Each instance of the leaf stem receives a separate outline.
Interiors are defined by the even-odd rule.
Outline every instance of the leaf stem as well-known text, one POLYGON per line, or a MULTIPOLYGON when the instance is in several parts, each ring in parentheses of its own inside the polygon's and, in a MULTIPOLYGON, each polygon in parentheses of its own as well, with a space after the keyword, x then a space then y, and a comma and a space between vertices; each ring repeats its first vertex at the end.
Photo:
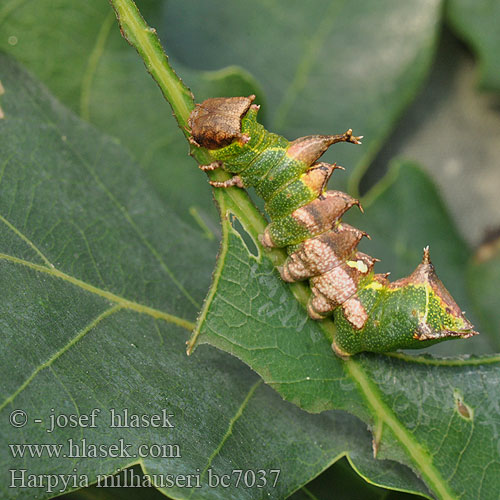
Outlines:
POLYGON ((119 22, 122 35, 137 51, 143 60, 147 69, 160 88, 164 96, 172 108, 175 117, 184 135, 188 137, 187 122, 194 105, 194 98, 190 90, 178 76, 168 62, 168 58, 163 49, 155 29, 148 26, 135 4, 132 0, 110 0, 119 22))

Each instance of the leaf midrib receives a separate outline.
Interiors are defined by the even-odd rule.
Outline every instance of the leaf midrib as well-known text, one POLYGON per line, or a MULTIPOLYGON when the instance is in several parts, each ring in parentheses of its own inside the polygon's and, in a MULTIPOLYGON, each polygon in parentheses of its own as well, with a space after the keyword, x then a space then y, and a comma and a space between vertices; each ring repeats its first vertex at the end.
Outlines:
POLYGON ((381 396, 380 391, 375 385, 362 367, 355 359, 351 358, 345 362, 345 366, 351 378, 357 383, 361 393, 374 414, 380 421, 389 426, 394 435, 406 450, 417 468, 427 480, 428 486, 432 489, 444 500, 453 500, 458 498, 450 489, 448 484, 442 477, 438 470, 432 465, 432 458, 426 449, 424 449, 408 431, 391 409, 386 405, 381 396))
POLYGON ((25 266, 38 272, 44 273, 66 281, 86 291, 102 297, 118 305, 122 308, 149 315, 156 319, 162 319, 168 322, 184 328, 190 331, 194 329, 195 324, 188 320, 125 298, 108 291, 99 288, 75 277, 67 274, 55 268, 49 268, 8 254, 0 253, 0 260, 5 260, 16 264, 25 266))

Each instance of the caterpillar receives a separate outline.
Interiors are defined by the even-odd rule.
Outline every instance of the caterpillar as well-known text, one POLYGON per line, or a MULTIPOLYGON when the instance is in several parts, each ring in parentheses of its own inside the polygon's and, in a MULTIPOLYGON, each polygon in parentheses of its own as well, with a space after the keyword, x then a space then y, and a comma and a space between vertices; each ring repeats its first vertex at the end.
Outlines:
POLYGON ((362 137, 354 136, 351 129, 339 135, 310 135, 290 141, 265 129, 256 119, 260 106, 253 104, 255 97, 210 98, 197 105, 190 115, 188 122, 191 144, 208 149, 213 162, 199 167, 205 172, 220 168, 233 175, 225 182, 209 181, 216 188, 235 186, 242 188, 254 187, 256 192, 265 201, 265 209, 271 221, 259 238, 262 246, 286 248, 288 258, 278 269, 282 279, 287 282, 309 280, 311 294, 307 307, 309 317, 319 320, 332 314, 336 327, 332 346, 337 355, 345 357, 364 351, 387 352, 403 348, 409 349, 420 348, 452 338, 469 338, 477 333, 438 277, 430 260, 428 247, 424 249, 423 260, 410 275, 391 283, 385 274, 376 274, 373 269, 377 259, 357 250, 359 241, 368 234, 341 221, 342 214, 355 205, 362 209, 358 200, 341 191, 327 190, 326 185, 334 170, 343 167, 318 161, 325 151, 335 143, 344 142, 359 144, 362 137))

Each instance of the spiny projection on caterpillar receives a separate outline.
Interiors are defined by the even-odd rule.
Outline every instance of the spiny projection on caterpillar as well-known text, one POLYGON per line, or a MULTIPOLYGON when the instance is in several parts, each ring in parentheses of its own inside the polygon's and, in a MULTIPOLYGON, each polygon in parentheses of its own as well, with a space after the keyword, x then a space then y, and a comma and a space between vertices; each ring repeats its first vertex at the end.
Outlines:
POLYGON ((253 103, 253 97, 211 98, 199 103, 190 115, 189 122, 192 143, 209 151, 214 162, 199 166, 204 172, 220 168, 234 175, 225 182, 209 182, 216 188, 235 186, 245 188, 253 186, 257 194, 264 199, 266 211, 271 221, 259 239, 264 247, 285 247, 288 255, 284 265, 278 268, 282 279, 288 282, 308 280, 312 291, 307 308, 309 317, 320 320, 333 313, 336 329, 332 347, 339 356, 344 357, 363 351, 387 352, 402 348, 420 348, 452 338, 466 338, 478 334, 437 276, 429 257, 429 248, 424 249, 423 260, 409 276, 391 283, 384 274, 375 274, 373 269, 376 259, 357 250, 357 246, 366 233, 340 221, 342 215, 355 204, 361 209, 359 201, 340 191, 326 190, 326 185, 337 165, 317 161, 331 145, 341 142, 360 144, 361 137, 354 136, 351 129, 340 135, 313 135, 299 138, 291 142, 281 136, 267 131, 257 120, 258 106, 253 103))

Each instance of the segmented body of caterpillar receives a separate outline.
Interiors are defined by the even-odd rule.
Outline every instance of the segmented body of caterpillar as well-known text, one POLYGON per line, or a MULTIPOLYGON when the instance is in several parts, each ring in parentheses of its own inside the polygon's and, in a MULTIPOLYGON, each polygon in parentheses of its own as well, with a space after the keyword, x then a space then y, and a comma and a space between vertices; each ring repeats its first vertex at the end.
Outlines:
POLYGON ((343 357, 363 351, 385 352, 403 348, 419 348, 451 338, 467 338, 477 333, 437 276, 426 248, 422 262, 410 276, 390 283, 386 275, 374 274, 373 269, 376 259, 357 251, 358 242, 367 234, 339 220, 352 205, 360 206, 359 201, 340 191, 326 190, 326 183, 337 166, 317 161, 330 146, 338 142, 360 143, 350 130, 340 135, 312 135, 290 141, 265 129, 257 121, 258 106, 251 104, 256 96, 228 98, 211 98, 197 105, 189 120, 193 144, 208 149, 214 161, 209 165, 199 166, 205 171, 222 168, 234 176, 226 182, 210 182, 215 187, 255 187, 255 192, 265 200, 265 209, 271 220, 260 240, 264 247, 286 247, 289 256, 279 271, 283 280, 290 282, 309 279, 312 294, 308 304, 308 313, 314 319, 321 319, 333 313, 336 329, 333 345, 335 352, 343 357))

